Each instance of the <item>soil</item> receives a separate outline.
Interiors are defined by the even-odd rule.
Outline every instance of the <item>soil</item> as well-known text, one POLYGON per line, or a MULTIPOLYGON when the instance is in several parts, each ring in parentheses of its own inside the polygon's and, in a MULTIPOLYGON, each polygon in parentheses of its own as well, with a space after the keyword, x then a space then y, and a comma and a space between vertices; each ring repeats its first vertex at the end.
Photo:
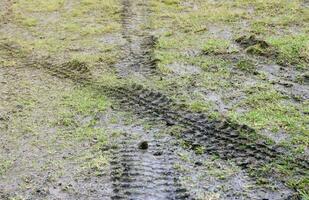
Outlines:
MULTIPOLYGON (((288 161, 296 170, 291 176, 306 176, 306 171, 309 167, 309 162, 304 156, 286 160, 285 156, 289 151, 268 142, 269 132, 263 137, 252 128, 246 125, 236 123, 224 118, 214 119, 204 113, 193 110, 174 98, 178 94, 200 94, 204 98, 215 103, 217 111, 223 114, 232 109, 233 105, 241 101, 245 95, 235 88, 228 95, 233 100, 226 104, 227 93, 223 90, 209 91, 194 82, 202 70, 198 66, 175 63, 169 66, 172 73, 166 76, 159 72, 154 52, 158 40, 151 28, 145 28, 149 24, 150 6, 146 0, 122 0, 121 21, 121 34, 107 35, 99 40, 111 43, 118 42, 121 46, 121 58, 109 70, 114 70, 117 78, 126 83, 117 85, 102 84, 97 75, 99 71, 93 70, 87 63, 74 60, 62 62, 50 58, 32 54, 17 58, 14 67, 0 67, 0 88, 1 98, 0 111, 0 161, 9 160, 7 168, 2 174, 0 169, 0 199, 150 199, 267 199, 271 200, 292 199, 300 199, 297 191, 287 185, 286 178, 271 170, 265 172, 265 167, 273 163, 281 165, 288 161), (88 140, 77 141, 72 137, 66 137, 58 133, 64 129, 56 123, 62 110, 61 100, 66 98, 66 93, 83 87, 87 88, 99 96, 104 95, 113 103, 103 112, 94 112, 81 117, 76 115, 74 127, 81 127, 85 124, 95 121, 90 127, 96 129, 103 129, 108 135, 110 143, 97 149, 93 148, 99 139, 95 137, 88 140), (178 88, 176 83, 166 90, 147 86, 158 80, 190 76, 191 85, 178 88), (85 167, 87 161, 102 157, 106 158, 107 164, 97 170, 85 167)), ((236 41, 240 50, 238 54, 223 55, 225 60, 233 61, 233 56, 239 59, 243 57, 259 60, 257 73, 266 73, 266 82, 272 81, 276 88, 292 100, 301 102, 308 99, 309 85, 297 83, 295 79, 299 74, 292 69, 283 69, 277 64, 267 62, 272 56, 246 54, 247 48, 253 45, 258 45, 262 48, 270 48, 267 43, 252 37, 243 37, 236 41)), ((236 69, 231 69, 238 79, 234 83, 245 83, 263 82, 255 76, 236 69)), ((10 53, 5 55, 11 57, 19 47, 7 46, 10 53)), ((224 30, 221 37, 230 37, 229 30, 224 30)), ((288 139, 283 132, 278 140, 288 139)), ((214 28, 216 34, 221 31, 214 28)))

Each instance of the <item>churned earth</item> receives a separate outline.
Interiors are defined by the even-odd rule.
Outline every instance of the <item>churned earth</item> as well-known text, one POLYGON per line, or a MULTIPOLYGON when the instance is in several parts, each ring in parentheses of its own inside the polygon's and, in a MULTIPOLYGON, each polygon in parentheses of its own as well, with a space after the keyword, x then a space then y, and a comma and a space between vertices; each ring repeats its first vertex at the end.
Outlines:
POLYGON ((309 9, 307 1, 267 1, 153 0, 2 0, 0 6, 0 199, 6 200, 43 199, 197 199, 205 200, 222 199, 309 199, 308 147, 309 95, 308 75, 309 55, 309 9))

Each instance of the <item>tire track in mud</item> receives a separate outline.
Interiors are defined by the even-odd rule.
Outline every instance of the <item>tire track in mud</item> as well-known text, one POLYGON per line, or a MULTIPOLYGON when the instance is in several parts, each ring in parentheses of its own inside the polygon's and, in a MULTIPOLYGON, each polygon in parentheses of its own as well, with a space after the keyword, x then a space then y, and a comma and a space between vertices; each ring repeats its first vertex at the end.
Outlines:
POLYGON ((190 199, 189 195, 185 189, 178 183, 178 175, 173 168, 175 158, 173 154, 172 148, 165 139, 158 140, 150 133, 147 137, 148 144, 149 146, 147 150, 137 150, 138 142, 134 138, 127 136, 121 139, 118 147, 112 151, 111 172, 111 176, 114 194, 111 199, 138 199, 142 200, 147 199, 190 199))
MULTIPOLYGON (((139 85, 129 85, 121 87, 111 86, 105 86, 91 77, 91 72, 84 63, 69 62, 57 67, 47 62, 41 62, 31 61, 27 64, 38 68, 42 68, 51 74, 60 78, 67 78, 79 83, 90 86, 95 90, 99 92, 103 92, 111 97, 123 107, 135 112, 140 116, 144 117, 148 116, 152 120, 165 122, 166 126, 180 126, 186 130, 179 136, 184 140, 194 149, 203 148, 205 153, 215 155, 225 160, 230 160, 235 161, 236 165, 247 171, 254 169, 260 169, 266 164, 277 161, 280 161, 283 154, 274 147, 270 146, 263 141, 254 141, 248 137, 244 137, 242 133, 251 133, 255 131, 246 126, 234 124, 227 121, 210 121, 206 115, 189 111, 183 105, 178 105, 162 93, 146 89, 139 85)), ((152 135, 148 135, 149 149, 146 151, 138 150, 138 144, 136 140, 129 135, 118 140, 120 144, 118 148, 111 150, 112 157, 111 166, 111 178, 114 194, 111 199, 190 199, 187 191, 179 184, 178 175, 173 168, 173 163, 174 159, 172 147, 159 140, 152 135), (162 151, 165 152, 161 155, 157 154, 162 151)), ((125 58, 116 65, 120 76, 124 77, 131 73, 136 73, 142 76, 152 75, 154 73, 156 64, 152 56, 153 48, 156 42, 155 38, 145 33, 134 35, 140 29, 132 24, 132 18, 135 18, 134 22, 142 20, 144 16, 136 16, 132 10, 134 1, 124 0, 123 18, 123 36, 129 42, 125 46, 125 58)), ((308 170, 309 164, 307 160, 295 160, 295 166, 308 170)), ((135 6, 140 6, 146 9, 144 5, 140 4, 135 6)))
MULTIPOLYGON (((183 127, 186 131, 182 133, 181 138, 188 142, 194 150, 200 147, 204 148, 206 153, 216 155, 225 160, 232 160, 243 169, 258 169, 268 163, 278 160, 282 154, 276 148, 269 145, 264 140, 254 141, 248 137, 242 135, 241 133, 254 133, 254 130, 244 125, 240 125, 234 124, 228 121, 214 121, 210 120, 204 114, 191 112, 172 102, 173 101, 164 95, 158 92, 148 90, 139 85, 135 85, 130 89, 119 88, 115 90, 114 95, 117 95, 118 99, 122 99, 122 104, 130 107, 130 110, 135 110, 138 114, 150 116, 153 119, 165 122, 167 126, 173 126, 175 125, 183 127)), ((299 160, 294 163, 304 169, 309 169, 309 162, 306 160, 299 160)))
POLYGON ((122 37, 126 40, 126 44, 122 47, 122 51, 124 54, 123 58, 120 62, 115 65, 119 76, 124 77, 132 74, 137 76, 144 75, 152 75, 156 73, 156 59, 153 58, 153 48, 157 41, 156 37, 150 34, 144 26, 147 22, 147 18, 148 8, 147 1, 142 1, 122 0, 122 7, 123 5, 122 14, 122 37))
POLYGON ((0 26, 4 25, 2 24, 6 24, 12 19, 10 19, 12 16, 13 11, 12 9, 13 1, 11 0, 4 0, 4 1, 0 3, 0 26))
MULTIPOLYGON (((125 137, 120 138, 119 143, 119 148, 112 151, 111 174, 111 179, 115 195, 111 199, 191 199, 186 190, 179 184, 178 175, 173 168, 175 158, 172 151, 173 147, 169 146, 167 142, 162 140, 158 140, 152 133, 146 133, 141 137, 146 137, 149 145, 148 150, 138 150, 138 142, 129 135, 125 137)), ((151 36, 146 30, 142 30, 141 26, 145 24, 147 9, 147 1, 141 1, 123 0, 122 23, 123 29, 122 33, 123 37, 127 42, 122 49, 126 56, 115 66, 119 76, 124 77, 130 75, 141 76, 153 75, 155 71, 156 61, 153 57, 153 47, 156 42, 155 37, 151 36)))

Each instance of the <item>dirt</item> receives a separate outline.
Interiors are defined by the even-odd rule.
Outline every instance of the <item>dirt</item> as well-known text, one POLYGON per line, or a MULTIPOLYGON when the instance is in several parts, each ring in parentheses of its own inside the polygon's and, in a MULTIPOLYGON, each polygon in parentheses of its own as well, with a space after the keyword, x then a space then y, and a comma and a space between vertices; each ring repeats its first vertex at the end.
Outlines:
MULTIPOLYGON (((0 137, 0 153, 13 164, 0 178, 0 198, 5 199, 19 198, 24 199, 272 199, 299 199, 297 191, 287 186, 285 178, 272 171, 262 171, 270 163, 283 164, 289 161, 292 166, 299 169, 292 176, 304 175, 309 166, 308 160, 302 157, 286 160, 285 155, 287 151, 274 144, 269 144, 266 137, 262 137, 251 127, 233 122, 227 119, 213 119, 204 113, 195 111, 171 97, 174 92, 189 94, 194 90, 208 100, 215 102, 218 112, 224 113, 231 109, 233 105, 241 100, 245 95, 236 90, 229 94, 233 101, 228 104, 224 102, 225 94, 221 91, 206 91, 197 85, 192 85, 170 93, 164 90, 148 88, 146 81, 153 79, 158 80, 165 78, 157 69, 157 61, 154 57, 154 49, 158 40, 154 33, 146 27, 150 13, 149 6, 145 1, 122 0, 122 33, 116 36, 108 35, 100 40, 113 43, 116 39, 121 45, 121 59, 111 68, 116 70, 117 79, 126 81, 130 78, 138 79, 137 83, 128 82, 123 85, 105 85, 97 78, 96 73, 87 63, 75 60, 59 63, 48 57, 44 59, 31 55, 17 59, 21 68, 0 68, 2 76, 0 80, 3 103, 0 108, 0 128, 4 130, 0 137), (109 135, 110 143, 94 153, 90 149, 97 142, 97 138, 80 142, 59 136, 60 127, 52 124, 57 119, 58 98, 63 96, 62 91, 86 86, 96 93, 106 95, 114 103, 104 112, 92 113, 85 117, 78 118, 77 127, 97 119, 91 127, 105 130, 109 135), (84 162, 82 158, 85 154, 97 157, 104 155, 108 156, 108 164, 102 171, 86 170, 83 166, 84 162), (32 120, 40 122, 33 131, 15 124, 32 124, 32 120), (48 142, 53 142, 53 146, 48 146, 48 142)), ((300 96, 302 101, 308 99, 308 86, 294 82, 296 75, 280 80, 285 74, 278 65, 263 64, 258 70, 267 73, 267 81, 273 81, 276 86, 289 96, 300 96)), ((202 69, 196 66, 174 63, 169 67, 173 72, 172 76, 198 76, 202 69)), ((269 48, 268 44, 253 37, 244 37, 237 41, 244 49, 256 44, 262 48, 269 48)), ((254 76, 235 70, 240 78, 236 81, 251 83, 261 81, 254 76)), ((230 32, 224 31, 222 37, 230 37, 230 32)), ((285 141, 286 136, 278 138, 285 141)), ((221 32, 215 29, 214 33, 221 32)))

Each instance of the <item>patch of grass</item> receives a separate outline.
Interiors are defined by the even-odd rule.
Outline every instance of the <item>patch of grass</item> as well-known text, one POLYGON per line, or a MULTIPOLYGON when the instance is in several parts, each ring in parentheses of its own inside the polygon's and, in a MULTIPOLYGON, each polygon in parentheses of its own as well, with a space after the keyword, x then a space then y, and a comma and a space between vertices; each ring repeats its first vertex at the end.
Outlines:
POLYGON ((0 57, 0 65, 4 67, 11 67, 16 66, 17 62, 13 59, 9 59, 5 58, 5 59, 0 57))
POLYGON ((197 100, 193 100, 193 101, 188 101, 189 107, 192 111, 199 112, 207 113, 209 118, 214 119, 218 119, 219 117, 219 113, 216 111, 214 111, 215 105, 214 106, 213 102, 197 100))
POLYGON ((109 160, 107 156, 102 155, 98 155, 98 156, 90 160, 90 162, 88 162, 86 168, 90 169, 94 171, 95 171, 98 176, 101 175, 102 172, 106 171, 108 166, 109 166, 109 160))
POLYGON ((301 196, 302 199, 305 200, 309 200, 309 193, 306 191, 300 190, 299 192, 301 196))
POLYGON ((177 5, 182 1, 178 0, 163 0, 162 2, 167 5, 177 5))
POLYGON ((65 0, 53 0, 49 1, 41 0, 18 0, 15 4, 14 6, 22 9, 28 12, 50 12, 57 11, 64 6, 65 0))
POLYGON ((80 89, 73 91, 74 92, 64 99, 64 105, 71 107, 71 108, 79 114, 86 115, 88 114, 102 112, 106 110, 106 109, 110 104, 107 99, 103 96, 88 88, 80 88, 80 89))
POLYGON ((107 99, 103 94, 99 94, 91 88, 85 87, 80 87, 82 88, 77 88, 70 92, 65 95, 61 103, 61 105, 70 110, 68 110, 61 115, 59 121, 65 126, 59 134, 61 136, 67 139, 73 139, 80 143, 85 142, 91 144, 91 148, 85 154, 80 156, 79 159, 82 165, 83 169, 97 176, 100 176, 105 173, 109 164, 109 158, 107 154, 102 153, 101 149, 108 149, 111 145, 111 141, 113 137, 117 137, 117 133, 110 134, 103 129, 95 126, 98 122, 94 115, 104 112, 110 104, 110 103, 107 99))
POLYGON ((220 54, 231 53, 233 51, 230 46, 231 46, 230 42, 229 40, 217 39, 211 39, 207 40, 205 44, 204 44, 202 49, 205 54, 220 54))
POLYGON ((103 38, 105 34, 114 33, 120 31, 121 25, 119 20, 121 7, 120 3, 116 0, 84 0, 72 3, 70 7, 63 6, 67 3, 63 0, 45 1, 34 1, 18 0, 13 7, 13 12, 15 21, 11 22, 20 25, 20 28, 24 29, 24 33, 17 31, 13 38, 10 34, 11 40, 22 41, 18 43, 22 46, 30 49, 28 53, 34 52, 35 55, 42 55, 47 56, 52 60, 62 61, 64 63, 72 59, 78 59, 87 60, 87 64, 91 66, 99 63, 109 65, 117 60, 116 52, 120 51, 115 45, 113 46, 97 41, 103 38), (66 57, 62 57, 65 53, 66 57))
MULTIPOLYGON (((259 129, 265 128, 270 129, 275 132, 282 130, 299 135, 306 135, 306 123, 309 119, 308 116, 303 115, 300 111, 306 108, 308 106, 305 104, 298 106, 291 103, 287 103, 285 100, 286 97, 277 92, 266 87, 262 86, 257 88, 247 88, 247 97, 239 103, 236 107, 243 107, 247 109, 247 111, 242 113, 230 112, 230 117, 239 122, 242 123, 248 124, 253 127, 259 129)), ((304 142, 303 140, 300 144, 304 142)))
POLYGON ((19 20, 20 23, 24 26, 29 27, 33 27, 37 25, 38 24, 38 20, 34 18, 28 17, 21 17, 19 20))
POLYGON ((205 153, 205 147, 201 146, 200 146, 196 148, 195 151, 196 154, 201 155, 205 153))
POLYGON ((277 59, 280 64, 287 65, 297 65, 302 68, 309 64, 309 36, 307 35, 291 35, 293 36, 276 37, 272 37, 268 39, 268 42, 277 49, 278 53, 277 59))
POLYGON ((0 176, 4 175, 6 172, 12 165, 13 164, 12 161, 5 159, 1 159, 0 157, 0 176))
POLYGON ((256 67, 254 63, 250 60, 240 60, 236 65, 237 68, 243 71, 248 72, 252 72, 256 71, 256 67))
POLYGON ((231 87, 232 85, 230 81, 229 82, 230 75, 231 77, 230 72, 223 69, 220 70, 216 72, 206 72, 202 75, 202 79, 201 81, 203 86, 208 89, 214 91, 220 88, 222 88, 226 89, 231 87))
POLYGON ((209 175, 216 177, 221 180, 224 180, 231 176, 235 175, 235 173, 239 170, 234 166, 228 166, 230 167, 220 165, 219 160, 206 160, 204 163, 205 169, 209 175))

